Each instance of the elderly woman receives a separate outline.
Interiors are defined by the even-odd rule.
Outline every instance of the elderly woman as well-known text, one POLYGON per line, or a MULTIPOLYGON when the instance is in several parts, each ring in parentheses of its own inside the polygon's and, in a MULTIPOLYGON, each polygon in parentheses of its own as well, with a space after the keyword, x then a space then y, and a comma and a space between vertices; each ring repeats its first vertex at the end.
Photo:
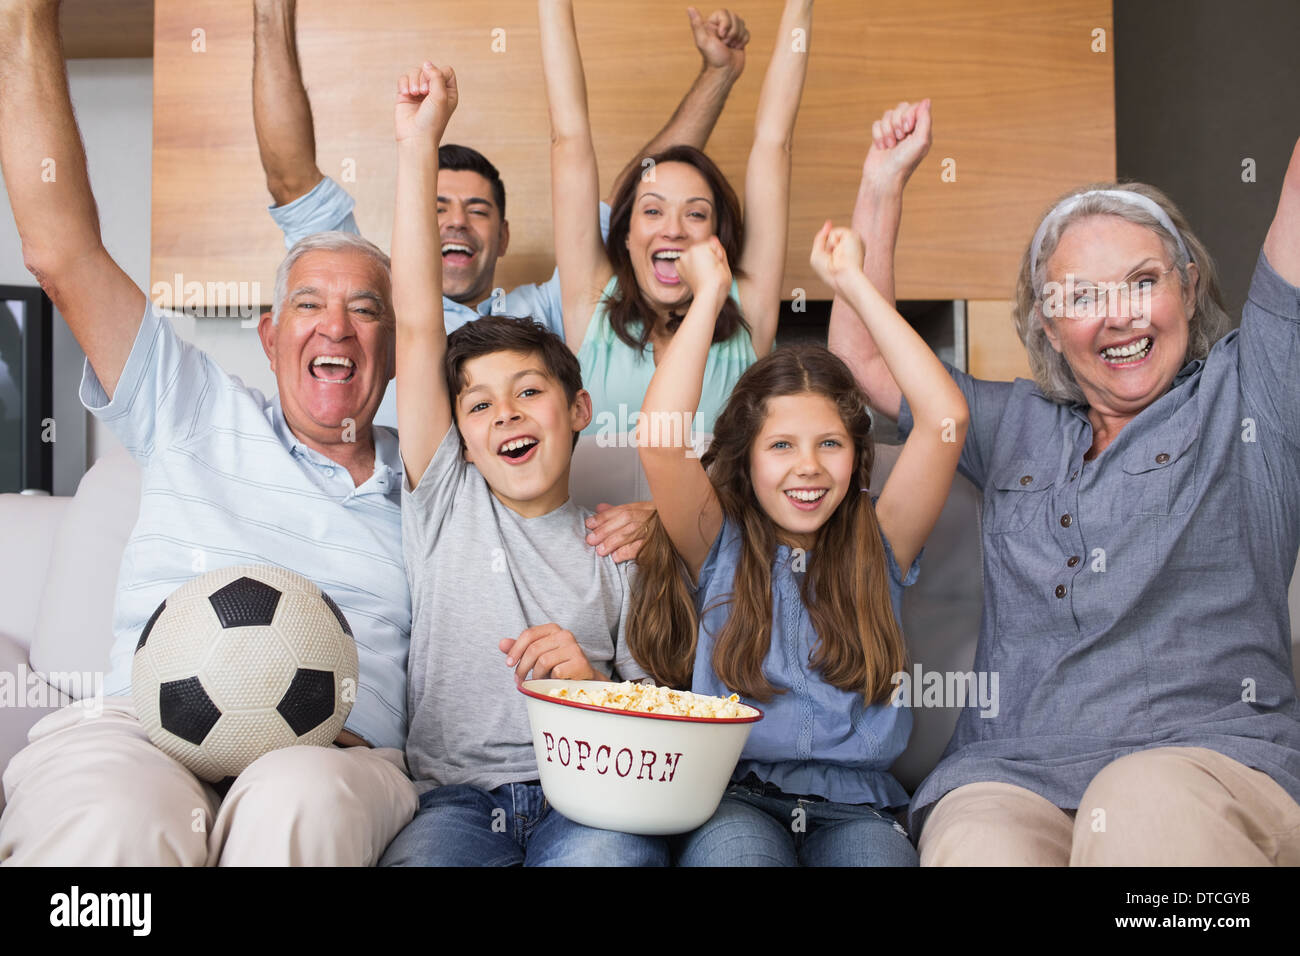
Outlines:
MULTIPOLYGON (((1042 220, 1023 258, 1014 316, 1036 381, 988 382, 950 369, 970 405, 970 422, 959 469, 982 490, 985 602, 975 667, 1000 674, 1000 713, 991 719, 965 709, 943 759, 913 797, 912 818, 925 864, 1300 864, 1300 717, 1292 668, 1287 588, 1300 545, 1300 155, 1298 143, 1237 331, 1229 331, 1211 259, 1171 200, 1149 185, 1115 184, 1078 190, 1057 203, 1042 220)), ((862 328, 837 307, 832 317, 832 346, 851 365, 876 409, 897 418, 902 434, 940 422, 916 422, 862 328)), ((892 249, 904 171, 884 184, 864 182, 855 221, 879 245, 892 249)), ((914 111, 900 111, 874 130, 873 153, 906 152, 911 169, 929 144, 912 129, 914 111)))

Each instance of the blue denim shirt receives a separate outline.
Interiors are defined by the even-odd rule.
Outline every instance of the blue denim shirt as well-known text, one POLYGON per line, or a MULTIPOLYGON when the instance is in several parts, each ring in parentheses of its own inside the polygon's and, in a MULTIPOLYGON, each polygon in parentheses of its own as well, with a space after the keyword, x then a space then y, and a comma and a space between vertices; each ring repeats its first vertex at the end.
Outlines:
MULTIPOLYGON (((1094 438, 1085 406, 1053 403, 1032 382, 992 383, 950 370, 969 403, 971 418, 959 469, 983 490, 984 606, 975 667, 1000 674, 1000 715, 982 719, 973 707, 963 711, 944 757, 912 798, 913 819, 953 788, 977 781, 1002 781, 1030 789, 1063 808, 1075 808, 1092 778, 1110 762, 1133 751, 1162 746, 1205 747, 1265 772, 1300 800, 1300 717, 1294 680, 1287 590, 1300 546, 1300 292, 1277 275, 1261 253, 1240 328, 1216 342, 1206 359, 1182 368, 1169 391, 1138 414, 1094 461, 1083 460, 1094 438)), ((905 401, 898 426, 906 436, 913 423, 905 401)))
MULTIPOLYGON (((800 592, 800 575, 790 548, 779 546, 772 570, 773 627, 769 649, 762 673, 779 693, 760 706, 766 715, 752 729, 732 779, 741 780, 751 772, 789 794, 820 795, 833 802, 891 807, 907 805, 907 792, 888 771, 907 745, 912 723, 911 710, 885 702, 866 706, 861 692, 844 691, 825 682, 808 665, 818 638, 800 592)), ((731 694, 712 669, 713 635, 719 634, 729 612, 725 601, 731 593, 741 551, 742 532, 727 519, 702 567, 696 592, 700 623, 691 690, 722 697, 731 694)), ((914 583, 919 573, 919 555, 904 577, 888 542, 882 535, 888 566, 890 596, 896 618, 900 617, 903 588, 914 583)))

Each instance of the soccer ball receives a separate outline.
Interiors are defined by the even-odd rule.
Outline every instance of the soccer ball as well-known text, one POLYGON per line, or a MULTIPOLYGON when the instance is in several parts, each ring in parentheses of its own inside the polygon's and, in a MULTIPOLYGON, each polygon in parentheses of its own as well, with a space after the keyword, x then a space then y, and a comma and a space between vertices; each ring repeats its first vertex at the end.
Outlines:
POLYGON ((133 657, 132 690, 137 716, 155 745, 206 781, 217 782, 234 777, 267 751, 294 745, 330 745, 338 737, 355 698, 359 663, 351 629, 336 604, 310 580, 281 567, 255 565, 228 567, 199 576, 178 588, 157 608, 144 627, 133 657))

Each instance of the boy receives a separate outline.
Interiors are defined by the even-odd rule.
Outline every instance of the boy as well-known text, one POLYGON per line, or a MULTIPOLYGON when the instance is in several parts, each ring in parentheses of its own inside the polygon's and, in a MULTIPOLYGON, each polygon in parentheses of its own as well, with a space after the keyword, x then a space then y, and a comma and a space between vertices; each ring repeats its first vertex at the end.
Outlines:
POLYGON ((486 316, 446 337, 442 313, 440 242, 435 200, 439 141, 458 99, 454 74, 428 64, 400 80, 396 116, 398 171, 393 243, 394 301, 397 323, 397 402, 404 470, 403 545, 413 602, 407 759, 421 797, 417 817, 393 842, 380 862, 389 865, 667 864, 667 841, 582 827, 549 808, 541 792, 524 701, 515 685, 526 676, 595 679, 643 677, 622 641, 628 591, 626 570, 585 545, 587 513, 568 500, 570 456, 592 413, 575 358, 561 339, 531 320, 486 316))

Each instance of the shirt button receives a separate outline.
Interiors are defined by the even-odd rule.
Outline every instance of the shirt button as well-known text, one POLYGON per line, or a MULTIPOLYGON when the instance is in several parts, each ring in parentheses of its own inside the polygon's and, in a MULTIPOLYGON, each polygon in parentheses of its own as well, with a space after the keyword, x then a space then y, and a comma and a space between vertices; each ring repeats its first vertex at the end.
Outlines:
POLYGON ((1067 566, 1072 567, 1070 568, 1077 566, 1080 560, 1079 556, 1071 556, 1067 561, 1067 566))
POLYGON ((1060 519, 1060 524, 1064 527, 1070 527, 1072 522, 1071 515, 1067 513, 1062 515, 1060 519))
POLYGON ((1033 482, 1033 477, 1030 475, 1023 475, 1019 480, 1021 485, 1024 486, 1028 485, 1033 482))
POLYGON ((1162 452, 1158 454, 1155 458, 1156 463, 1161 464, 1167 463, 1170 459, 1170 455, 1162 452))
POLYGON ((1055 589, 1055 596, 1058 598, 1063 598, 1066 593, 1066 588, 1062 585, 1057 585, 1055 589))
POLYGON ((333 477, 335 473, 335 468, 331 466, 328 466, 322 469, 323 473, 326 477, 333 477))
POLYGON ((1074 481, 1077 477, 1078 476, 1078 472, 1077 470, 1072 473, 1070 477, 1070 481, 1074 481))

